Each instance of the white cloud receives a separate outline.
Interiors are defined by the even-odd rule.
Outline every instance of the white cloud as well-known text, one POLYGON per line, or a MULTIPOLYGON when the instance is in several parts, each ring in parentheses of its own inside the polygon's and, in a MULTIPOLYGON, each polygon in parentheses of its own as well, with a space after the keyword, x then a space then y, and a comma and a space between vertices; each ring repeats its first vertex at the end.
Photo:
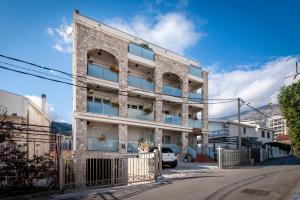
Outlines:
MULTIPOLYGON (((283 78, 287 76, 295 73, 295 63, 298 57, 289 56, 285 57, 281 57, 266 63, 257 68, 250 71, 246 69, 238 69, 228 72, 219 72, 214 69, 209 76, 209 96, 211 99, 234 98, 240 97, 245 100, 251 103, 252 106, 256 107, 268 104, 269 102, 277 103, 277 96, 281 87, 285 85, 288 85, 294 82, 293 78, 285 79, 283 78)), ((209 111, 210 117, 219 117, 229 115, 237 112, 237 105, 235 101, 234 103, 214 104, 209 105, 209 111)))
MULTIPOLYGON (((46 112, 49 118, 53 121, 61 122, 65 122, 65 120, 60 117, 56 112, 54 106, 50 103, 46 102, 46 112)), ((41 108, 41 97, 36 95, 26 95, 24 96, 28 98, 32 101, 40 108, 41 108)))
POLYGON ((52 38, 54 43, 52 47, 53 48, 58 51, 64 53, 71 53, 72 51, 72 36, 71 38, 72 32, 72 24, 68 24, 66 18, 64 17, 63 16, 62 23, 58 28, 52 28, 48 27, 46 30, 47 35, 51 37, 52 38))
POLYGON ((150 24, 150 20, 142 16, 136 16, 132 22, 127 22, 121 18, 114 18, 105 22, 114 27, 151 42, 159 45, 163 47, 171 50, 180 54, 184 54, 185 50, 197 44, 206 34, 198 30, 195 23, 189 19, 184 14, 176 12, 172 12, 164 15, 159 15, 154 18, 155 22, 150 24))

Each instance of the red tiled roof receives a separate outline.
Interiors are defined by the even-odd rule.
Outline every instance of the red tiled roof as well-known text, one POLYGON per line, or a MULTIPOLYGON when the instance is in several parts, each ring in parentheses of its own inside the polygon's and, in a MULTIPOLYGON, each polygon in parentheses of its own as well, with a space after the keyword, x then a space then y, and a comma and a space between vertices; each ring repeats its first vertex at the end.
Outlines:
POLYGON ((275 138, 276 141, 280 141, 289 140, 289 138, 290 140, 289 135, 277 135, 275 138))

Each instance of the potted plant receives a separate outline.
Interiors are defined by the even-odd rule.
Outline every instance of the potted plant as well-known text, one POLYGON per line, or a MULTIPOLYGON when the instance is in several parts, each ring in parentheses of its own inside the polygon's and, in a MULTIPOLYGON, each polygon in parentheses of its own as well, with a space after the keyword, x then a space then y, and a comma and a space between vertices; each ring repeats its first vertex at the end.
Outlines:
POLYGON ((149 77, 148 76, 147 81, 152 82, 153 82, 153 78, 149 77))
POLYGON ((117 72, 119 72, 119 68, 114 66, 111 66, 110 69, 111 71, 119 73, 117 72))
POLYGON ((147 116, 148 115, 152 113, 152 109, 150 108, 144 108, 144 112, 147 116))
POLYGON ((101 141, 105 141, 105 139, 106 139, 104 134, 103 133, 99 136, 98 140, 101 141))
POLYGON ((140 153, 144 153, 149 152, 150 148, 150 147, 149 143, 142 138, 140 140, 139 138, 138 145, 138 149, 140 153))
POLYGON ((119 103, 115 102, 111 102, 111 105, 114 107, 119 107, 119 103))

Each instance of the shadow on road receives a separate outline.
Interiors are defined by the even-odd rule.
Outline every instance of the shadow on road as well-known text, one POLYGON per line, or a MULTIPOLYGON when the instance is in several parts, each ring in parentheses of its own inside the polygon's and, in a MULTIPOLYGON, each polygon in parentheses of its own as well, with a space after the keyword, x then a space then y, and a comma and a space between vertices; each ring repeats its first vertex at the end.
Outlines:
POLYGON ((300 157, 298 156, 287 156, 289 157, 279 158, 271 159, 262 163, 258 164, 258 166, 270 166, 287 165, 300 165, 300 157))

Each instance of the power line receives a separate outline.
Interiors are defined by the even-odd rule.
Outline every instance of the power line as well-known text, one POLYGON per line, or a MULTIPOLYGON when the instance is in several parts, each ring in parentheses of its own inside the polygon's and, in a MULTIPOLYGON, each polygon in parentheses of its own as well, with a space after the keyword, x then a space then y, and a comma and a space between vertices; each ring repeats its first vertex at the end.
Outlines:
MULTIPOLYGON (((76 75, 74 75, 70 73, 60 70, 55 69, 53 68, 47 67, 37 64, 23 60, 16 58, 11 57, 0 54, 0 57, 5 57, 3 58, 9 59, 20 62, 28 64, 34 66, 44 69, 50 70, 51 71, 55 71, 61 73, 62 73, 69 76, 82 83, 86 84, 86 83, 82 81, 75 78, 76 76, 82 78, 87 79, 87 77, 76 75)), ((205 100, 236 100, 232 98, 222 99, 205 99, 201 98, 201 99, 205 100)), ((165 95, 166 94, 156 92, 148 91, 148 92, 161 95, 165 95)), ((132 90, 136 90, 143 91, 142 89, 135 88, 132 90)), ((57 78, 62 78, 64 77, 56 76, 57 78)), ((200 98, 189 98, 191 99, 200 99, 200 98)), ((64 83, 69 85, 71 84, 69 83, 64 83)), ((184 98, 188 98, 190 97, 182 97, 184 98)), ((48 76, 49 74, 44 73, 48 76)), ((54 76, 56 75, 50 75, 50 76, 54 76)), ((8 64, 11 65, 13 64, 8 64)), ((24 69, 27 70, 29 69, 24 69)), ((36 72, 39 73, 41 72, 36 72)), ((1 63, 3 63, 2 61, 1 63)), ((20 67, 19 65, 18 67, 20 67)))
POLYGON ((25 70, 38 73, 45 75, 51 76, 57 78, 64 79, 62 80, 72 81, 72 79, 65 78, 60 76, 55 75, 42 72, 41 72, 37 70, 29 69, 25 67, 22 67, 18 65, 12 64, 5 62, 0 61, 0 63, 8 65, 14 67, 25 70))
MULTIPOLYGON (((105 92, 109 92, 106 90, 101 90, 98 88, 89 88, 86 86, 79 85, 63 81, 50 78, 49 78, 42 76, 26 72, 13 69, 6 67, 0 65, 0 68, 10 71, 12 71, 18 73, 27 75, 36 77, 38 78, 47 80, 60 83, 69 85, 82 88, 88 89, 92 89, 98 91, 105 92)), ((119 93, 117 94, 120 95, 125 96, 138 98, 143 99, 152 100, 154 99, 132 95, 125 94, 119 93)), ((191 102, 184 103, 186 102, 181 102, 179 103, 186 104, 215 104, 219 103, 219 102, 209 103, 210 102, 205 103, 191 102)), ((220 102, 220 103, 226 103, 236 101, 236 99, 232 99, 232 100, 224 102, 220 102)), ((157 101, 164 101, 162 100, 154 100, 157 101)), ((171 95, 166 95, 169 96, 171 95)))
POLYGON ((241 100, 244 104, 245 105, 249 106, 251 108, 262 115, 263 115, 268 118, 271 119, 273 119, 271 117, 260 111, 256 108, 254 108, 254 107, 250 105, 251 104, 247 102, 247 104, 245 101, 241 100))
MULTIPOLYGON (((19 62, 20 62, 34 66, 42 69, 51 70, 56 72, 61 73, 68 76, 72 77, 76 76, 70 73, 64 72, 64 71, 53 68, 43 66, 43 65, 36 64, 32 62, 27 61, 16 58, 15 58, 8 56, 0 54, 0 58, 1 57, 12 60, 19 62)), ((86 77, 75 75, 79 77, 85 78, 86 77)))

